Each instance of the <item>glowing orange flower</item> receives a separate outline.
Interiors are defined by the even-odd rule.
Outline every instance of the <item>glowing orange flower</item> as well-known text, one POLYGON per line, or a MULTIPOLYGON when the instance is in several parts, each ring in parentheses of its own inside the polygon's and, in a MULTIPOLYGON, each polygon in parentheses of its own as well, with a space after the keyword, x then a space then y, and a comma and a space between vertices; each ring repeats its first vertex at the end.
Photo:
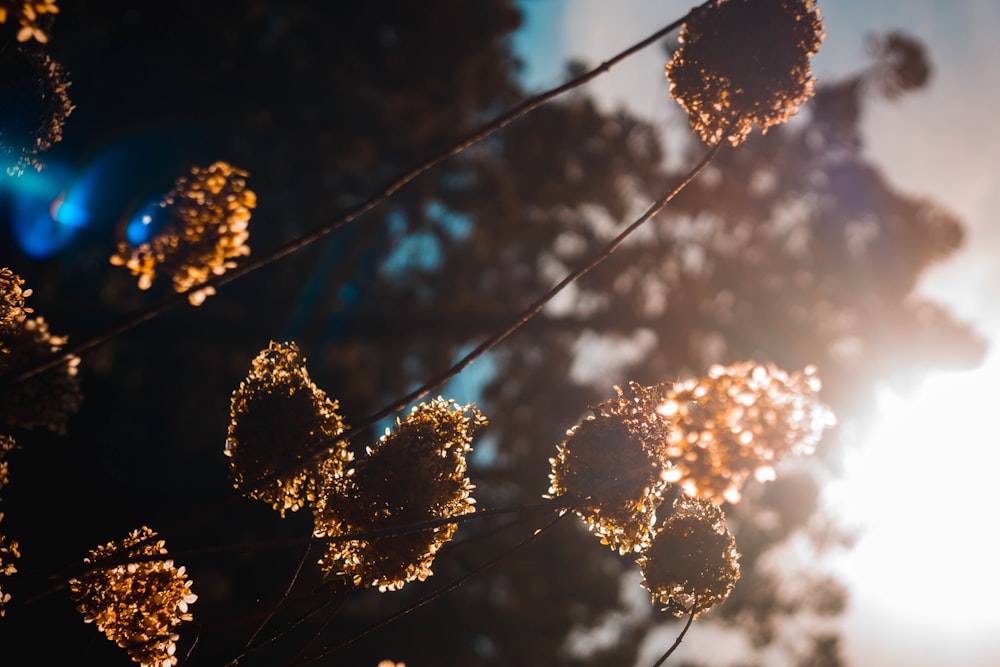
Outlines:
MULTIPOLYGON (((473 486, 467 476, 466 454, 471 451, 472 433, 487 421, 471 404, 464 406, 439 398, 417 406, 358 461, 355 469, 340 474, 326 466, 320 466, 323 477, 320 496, 314 512, 314 534, 318 537, 335 537, 392 529, 426 521, 456 517, 474 511, 473 486)), ((432 574, 430 567, 439 548, 451 539, 456 529, 455 523, 380 537, 329 541, 319 565, 327 575, 344 576, 353 586, 378 587, 380 591, 395 590, 414 580, 423 580, 432 574)))
POLYGON ((200 305, 208 295, 214 293, 214 288, 195 289, 214 275, 221 275, 237 265, 231 260, 251 253, 245 243, 249 235, 247 230, 252 210, 256 205, 256 194, 246 188, 247 173, 221 161, 206 168, 194 167, 188 176, 178 179, 173 189, 160 204, 167 216, 163 229, 150 240, 135 247, 124 241, 118 244, 117 252, 111 258, 111 264, 126 267, 139 278, 139 289, 149 289, 158 272, 172 276, 174 290, 179 293, 189 292, 189 300, 194 305, 200 305))
POLYGON ((152 540, 156 533, 143 526, 121 542, 112 542, 91 551, 85 563, 95 565, 85 575, 69 582, 72 597, 87 623, 93 622, 109 639, 125 650, 135 662, 152 667, 170 667, 177 664, 175 653, 177 639, 176 626, 193 618, 188 608, 198 597, 190 591, 192 583, 186 576, 184 567, 176 568, 172 560, 153 558, 167 553, 162 540, 152 540), (123 554, 133 561, 103 567, 100 562, 118 558, 123 554))
POLYGON ((723 502, 738 502, 743 484, 752 476, 762 480, 773 479, 775 463, 788 453, 810 453, 825 430, 833 424, 833 415, 816 397, 821 385, 813 367, 790 374, 772 365, 745 362, 728 367, 713 366, 706 377, 663 386, 662 400, 656 410, 670 421, 671 429, 667 439, 666 457, 671 467, 664 474, 668 482, 679 483, 688 495, 723 502))

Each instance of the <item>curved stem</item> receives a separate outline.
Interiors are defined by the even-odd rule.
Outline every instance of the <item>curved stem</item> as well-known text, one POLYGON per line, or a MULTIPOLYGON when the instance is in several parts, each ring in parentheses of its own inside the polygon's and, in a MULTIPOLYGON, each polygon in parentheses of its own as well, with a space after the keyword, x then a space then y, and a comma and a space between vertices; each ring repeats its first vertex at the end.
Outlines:
POLYGON ((660 667, 673 653, 680 645, 683 639, 691 625, 698 610, 697 605, 693 606, 687 621, 683 628, 676 638, 674 642, 671 646, 660 658, 652 667, 660 667))
MULTIPOLYGON (((257 259, 252 259, 221 275, 211 277, 197 288, 219 288, 289 255, 337 230, 380 205, 403 187, 427 171, 476 144, 555 98, 585 84, 608 71, 617 64, 649 46, 678 28, 694 13, 715 0, 708 0, 685 15, 591 69, 553 88, 531 97, 400 175, 376 193, 347 212, 309 232, 293 239, 257 259)), ((185 292, 168 297, 144 311, 108 330, 67 348, 36 364, 0 375, 0 386, 7 387, 15 386, 82 355, 141 324, 187 301, 189 294, 185 292)))

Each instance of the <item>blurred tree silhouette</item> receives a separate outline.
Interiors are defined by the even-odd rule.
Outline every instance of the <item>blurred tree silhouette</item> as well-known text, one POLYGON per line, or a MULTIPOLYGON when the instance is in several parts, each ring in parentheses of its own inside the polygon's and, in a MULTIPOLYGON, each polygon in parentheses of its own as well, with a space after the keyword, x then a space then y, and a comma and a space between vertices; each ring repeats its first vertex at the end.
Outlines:
MULTIPOLYGON (((286 587, 300 553, 254 545, 309 534, 308 516, 279 518, 262 505, 233 498, 225 446, 230 398, 254 356, 272 340, 296 340, 310 363, 310 375, 350 415, 365 415, 449 365, 459 353, 498 329, 676 181, 659 130, 624 110, 606 111, 580 92, 540 109, 418 179, 355 225, 223 290, 199 308, 170 312, 90 353, 79 369, 86 400, 64 437, 33 433, 9 456, 11 482, 4 490, 5 528, 28 554, 9 590, 22 599, 46 589, 50 573, 66 573, 92 547, 147 523, 168 538, 173 553, 183 553, 198 599, 199 644, 189 664, 214 664, 233 655, 286 587), (203 548, 245 543, 234 557, 203 548)), ((972 364, 982 353, 981 342, 937 304, 916 302, 910 294, 922 270, 959 247, 961 224, 931 201, 898 192, 862 154, 859 123, 865 104, 891 99, 925 83, 930 69, 919 44, 900 34, 874 41, 875 66, 848 79, 823 85, 797 120, 720 154, 706 173, 638 235, 494 353, 479 408, 490 418, 468 463, 481 507, 532 505, 548 490, 548 458, 587 405, 606 400, 611 383, 656 383, 704 373, 710 365, 752 358, 786 368, 819 367, 826 401, 841 418, 863 419, 875 381, 945 364, 972 364)), ((398 173, 524 98, 509 37, 521 20, 514 0, 336 3, 260 0, 244 3, 79 1, 62 5, 47 48, 70 74, 75 110, 61 141, 44 159, 109 164, 92 199, 92 222, 64 253, 39 262, 20 254, 7 224, 1 230, 2 264, 16 267, 54 328, 83 339, 151 299, 106 261, 132 210, 195 165, 223 159, 246 170, 257 198, 248 246, 259 253, 353 206, 398 173)), ((410 665, 632 665, 642 639, 664 617, 628 601, 637 571, 572 521, 561 521, 537 540, 443 597, 332 654, 323 664, 373 664, 387 656, 410 665), (605 643, 597 627, 618 632, 605 643)), ((766 485, 751 483, 741 504, 725 508, 741 554, 742 579, 715 618, 745 630, 761 647, 775 640, 785 619, 797 614, 836 615, 845 597, 836 583, 807 572, 809 598, 763 565, 765 553, 804 532, 819 549, 841 537, 829 517, 817 516, 817 470, 803 465, 766 485)), ((370 590, 334 599, 299 627, 290 621, 325 597, 318 572, 302 570, 302 592, 273 624, 290 630, 283 639, 240 664, 278 664, 320 629, 331 643, 352 636, 506 549, 538 525, 499 517, 468 524, 434 562, 435 579, 386 596, 370 590)), ((46 647, 45 659, 127 664, 127 658, 80 621, 69 600, 53 594, 19 607, 0 623, 1 642, 14 654, 43 626, 61 640, 46 647)), ((817 664, 837 664, 836 637, 820 635, 809 648, 817 664)), ((826 438, 819 459, 834 466, 837 437, 826 438)), ((694 146, 670 146, 690 164, 694 146)))

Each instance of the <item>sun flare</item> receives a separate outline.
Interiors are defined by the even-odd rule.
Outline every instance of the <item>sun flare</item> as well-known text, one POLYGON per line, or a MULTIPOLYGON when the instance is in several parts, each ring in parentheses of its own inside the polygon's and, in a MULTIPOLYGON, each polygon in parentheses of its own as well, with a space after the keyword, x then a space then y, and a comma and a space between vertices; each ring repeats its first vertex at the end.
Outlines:
POLYGON ((867 440, 845 460, 847 478, 836 486, 830 497, 844 521, 860 530, 858 543, 840 565, 858 603, 881 611, 889 618, 936 632, 966 635, 997 627, 995 605, 1000 593, 1000 583, 995 575, 998 485, 997 472, 1000 467, 997 388, 1000 383, 1000 359, 992 358, 988 364, 969 372, 933 375, 906 396, 883 388, 878 397, 879 419, 867 440))

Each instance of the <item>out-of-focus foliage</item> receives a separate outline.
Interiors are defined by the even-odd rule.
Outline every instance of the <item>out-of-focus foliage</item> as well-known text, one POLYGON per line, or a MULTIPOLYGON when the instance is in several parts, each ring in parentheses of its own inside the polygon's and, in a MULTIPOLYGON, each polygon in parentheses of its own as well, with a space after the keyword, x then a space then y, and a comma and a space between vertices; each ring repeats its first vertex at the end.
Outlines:
MULTIPOLYGON (((219 160, 205 168, 193 167, 188 176, 181 177, 159 205, 167 219, 150 240, 134 246, 127 241, 119 242, 117 251, 110 260, 115 266, 124 266, 139 277, 139 287, 144 290, 150 287, 158 272, 171 276, 175 292, 183 293, 198 287, 214 275, 220 275, 237 265, 233 259, 250 254, 250 248, 244 244, 249 237, 248 226, 252 210, 256 205, 256 194, 246 188, 247 173, 219 160)), ((214 288, 207 287, 190 292, 189 299, 193 305, 200 305, 208 295, 214 293, 214 288)))
POLYGON ((156 534, 145 526, 134 531, 124 540, 97 547, 83 561, 92 566, 83 576, 70 581, 71 595, 86 623, 92 623, 113 642, 128 653, 132 660, 146 667, 171 667, 177 664, 176 643, 179 637, 175 630, 182 622, 194 620, 187 607, 197 600, 183 566, 175 567, 173 560, 148 558, 167 555, 163 540, 155 540, 156 534), (115 561, 110 565, 101 565, 108 561, 115 561))
POLYGON ((686 22, 680 34, 681 45, 665 68, 671 83, 671 94, 688 114, 690 125, 705 143, 713 145, 724 139, 735 147, 745 141, 755 123, 763 131, 797 113, 800 105, 813 94, 814 79, 811 75, 810 58, 818 52, 823 33, 819 12, 813 0, 718 0, 700 7, 686 22))
POLYGON ((363 535, 424 522, 457 517, 474 511, 473 486, 468 477, 466 460, 475 430, 486 424, 484 416, 472 405, 461 406, 440 398, 416 406, 359 459, 353 468, 344 473, 335 466, 322 465, 319 498, 314 511, 314 536, 326 539, 326 550, 319 564, 328 577, 342 577, 353 587, 376 587, 382 592, 400 589, 405 583, 428 578, 437 551, 453 537, 458 525, 454 523, 396 534, 352 539, 336 539, 353 534, 363 535))
POLYGON ((659 528, 651 544, 637 560, 643 576, 643 584, 651 593, 654 603, 659 602, 665 611, 676 616, 697 615, 715 605, 723 603, 728 597, 740 575, 736 544, 725 523, 725 518, 720 508, 710 501, 681 495, 674 502, 670 512, 659 528))
POLYGON ((272 342, 253 359, 250 372, 232 396, 230 424, 224 452, 230 460, 235 487, 250 497, 270 503, 282 516, 288 511, 295 511, 317 499, 317 474, 311 458, 315 452, 325 452, 324 475, 340 477, 353 456, 337 438, 346 429, 337 406, 310 378, 297 344, 272 342))

